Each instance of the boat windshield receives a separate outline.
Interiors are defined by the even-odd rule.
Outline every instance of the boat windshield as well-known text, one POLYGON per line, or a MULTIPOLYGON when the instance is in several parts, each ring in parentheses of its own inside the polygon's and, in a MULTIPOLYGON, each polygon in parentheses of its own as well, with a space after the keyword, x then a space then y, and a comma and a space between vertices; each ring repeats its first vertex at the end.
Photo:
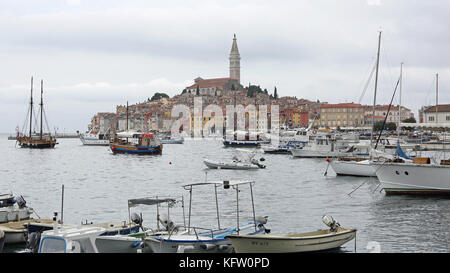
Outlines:
POLYGON ((39 252, 42 253, 65 253, 66 251, 66 242, 65 240, 61 238, 49 237, 44 237, 41 242, 41 244, 39 252))

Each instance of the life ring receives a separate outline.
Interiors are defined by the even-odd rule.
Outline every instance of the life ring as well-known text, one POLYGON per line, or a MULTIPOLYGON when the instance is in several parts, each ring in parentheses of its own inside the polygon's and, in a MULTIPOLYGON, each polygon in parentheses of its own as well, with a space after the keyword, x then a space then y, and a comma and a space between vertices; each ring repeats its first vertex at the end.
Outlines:
POLYGON ((313 130, 312 133, 315 134, 317 133, 317 130, 313 130))

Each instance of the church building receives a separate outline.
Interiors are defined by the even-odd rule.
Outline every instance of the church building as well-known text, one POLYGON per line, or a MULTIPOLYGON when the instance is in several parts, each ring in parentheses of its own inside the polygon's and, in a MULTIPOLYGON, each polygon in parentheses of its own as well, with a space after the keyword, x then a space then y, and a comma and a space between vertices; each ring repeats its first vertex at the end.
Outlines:
POLYGON ((236 40, 236 35, 234 35, 231 51, 229 57, 229 77, 223 78, 218 78, 204 79, 200 77, 194 79, 194 84, 186 88, 186 90, 188 93, 196 95, 198 90, 199 95, 220 96, 224 94, 228 91, 243 90, 244 88, 240 83, 240 56, 236 40))

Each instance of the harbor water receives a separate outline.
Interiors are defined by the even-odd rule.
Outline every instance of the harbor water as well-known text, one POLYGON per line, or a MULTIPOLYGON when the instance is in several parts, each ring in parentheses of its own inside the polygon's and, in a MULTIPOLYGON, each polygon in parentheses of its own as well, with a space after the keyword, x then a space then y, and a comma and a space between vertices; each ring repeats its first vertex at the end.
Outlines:
MULTIPOLYGON (((113 155, 106 146, 83 146, 79 139, 59 139, 55 149, 22 149, 15 145, 15 141, 7 140, 7 134, 0 137, 2 156, 0 167, 0 193, 11 193, 23 196, 29 205, 37 212, 33 217, 52 218, 54 212, 61 212, 61 189, 64 184, 64 202, 63 211, 64 223, 77 224, 84 222, 128 221, 127 199, 159 196, 184 197, 184 213, 187 221, 189 202, 189 192, 181 187, 186 184, 211 180, 252 180, 256 182, 253 188, 256 216, 268 216, 267 227, 275 234, 285 234, 295 232, 306 232, 327 228, 322 222, 322 215, 330 215, 343 226, 357 229, 356 252, 387 252, 391 253, 432 252, 449 252, 450 198, 435 197, 387 196, 379 189, 377 178, 337 177, 330 167, 324 176, 328 163, 323 159, 296 159, 289 155, 272 155, 260 153, 257 158, 263 157, 267 169, 251 170, 207 170, 202 159, 231 159, 236 152, 235 148, 224 148, 221 140, 186 140, 184 144, 164 145, 162 156, 113 155)), ((191 226, 218 228, 213 186, 202 186, 193 189, 191 226)), ((218 189, 220 221, 221 227, 236 226, 236 189, 218 189)), ((249 188, 244 185, 239 188, 239 220, 242 225, 253 218, 249 188)), ((156 208, 139 206, 131 209, 143 215, 144 226, 156 227, 156 208)), ((183 209, 180 205, 170 211, 170 218, 178 225, 183 224, 183 209)), ((351 241, 343 246, 340 251, 352 253, 355 249, 355 242, 351 241)), ((7 247, 6 251, 14 251, 21 247, 7 247)))

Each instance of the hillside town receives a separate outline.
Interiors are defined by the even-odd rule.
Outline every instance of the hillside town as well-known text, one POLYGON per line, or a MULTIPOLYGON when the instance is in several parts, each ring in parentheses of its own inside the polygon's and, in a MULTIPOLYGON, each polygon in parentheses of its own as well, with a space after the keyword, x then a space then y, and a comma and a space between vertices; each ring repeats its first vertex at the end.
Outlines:
MULTIPOLYGON (((270 122, 271 110, 271 105, 278 105, 280 126, 288 128, 307 128, 313 120, 315 128, 344 129, 366 130, 370 129, 373 123, 382 122, 386 117, 386 122, 396 124, 400 121, 415 123, 416 119, 413 112, 405 106, 393 105, 377 105, 374 110, 373 105, 364 105, 352 102, 333 103, 307 100, 308 99, 286 96, 280 96, 280 91, 275 87, 270 91, 257 85, 249 83, 246 87, 241 82, 240 54, 238 48, 236 34, 234 36, 229 57, 229 76, 227 77, 205 79, 200 76, 194 79, 192 85, 186 87, 177 95, 170 97, 164 93, 155 93, 152 98, 142 102, 128 105, 128 123, 127 122, 127 105, 118 105, 115 112, 100 112, 93 116, 87 130, 104 132, 109 131, 125 131, 128 124, 128 128, 142 132, 154 131, 163 132, 173 130, 173 124, 180 116, 172 116, 172 110, 175 105, 186 105, 190 110, 190 130, 192 131, 196 122, 200 122, 203 128, 214 115, 207 117, 195 117, 194 110, 194 98, 201 98, 202 113, 210 105, 216 105, 222 109, 222 114, 226 117, 226 105, 234 106, 241 105, 246 109, 246 129, 248 129, 248 117, 253 110, 247 110, 247 106, 254 105, 258 112, 258 106, 267 106, 267 118, 270 122), (201 118, 201 121, 194 119, 201 118)), ((436 122, 437 113, 439 113, 439 122, 450 123, 450 104, 434 106, 424 106, 419 112, 420 122, 436 122)), ((261 113, 256 116, 261 118, 261 113)), ((225 117, 223 123, 227 122, 225 117)))

